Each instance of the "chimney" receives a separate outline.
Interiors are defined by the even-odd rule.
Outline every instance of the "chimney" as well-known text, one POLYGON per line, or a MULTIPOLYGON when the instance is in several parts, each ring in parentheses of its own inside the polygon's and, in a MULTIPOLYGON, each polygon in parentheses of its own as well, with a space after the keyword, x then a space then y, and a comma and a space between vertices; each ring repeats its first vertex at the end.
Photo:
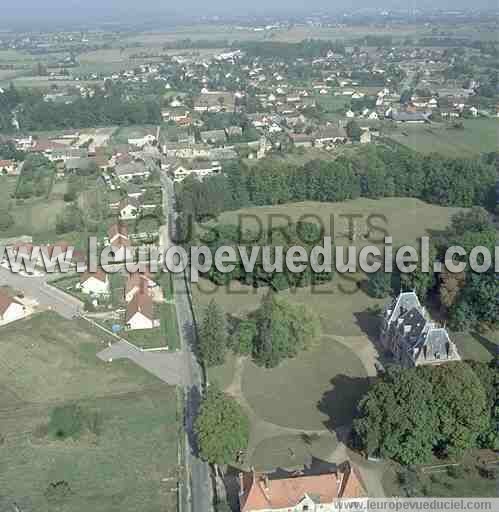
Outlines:
POLYGON ((239 488, 240 486, 239 492, 239 496, 240 496, 244 495, 245 491, 244 486, 244 476, 242 472, 239 472, 239 488))

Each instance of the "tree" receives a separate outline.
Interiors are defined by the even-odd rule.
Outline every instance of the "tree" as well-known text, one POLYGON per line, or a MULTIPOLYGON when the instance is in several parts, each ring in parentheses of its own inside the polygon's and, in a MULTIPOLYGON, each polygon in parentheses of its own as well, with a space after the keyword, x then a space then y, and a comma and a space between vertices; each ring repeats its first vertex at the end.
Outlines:
POLYGON ((227 346, 225 318, 223 312, 213 298, 206 310, 200 329, 199 336, 199 350, 201 358, 208 366, 220 365, 224 363, 227 346))
POLYGON ((202 402, 199 415, 195 424, 195 429, 201 454, 204 460, 214 464, 228 464, 235 461, 239 451, 246 449, 249 441, 249 420, 240 405, 233 398, 212 386, 208 390, 202 402))
POLYGON ((445 269, 439 274, 440 282, 440 286, 439 291, 441 304, 447 311, 455 304, 460 292, 465 284, 466 276, 464 272, 456 273, 451 273, 445 269))
POLYGON ((235 352, 244 355, 248 355, 252 353, 256 335, 257 333, 257 327, 255 321, 251 320, 244 320, 240 322, 236 335, 236 342, 234 346, 235 352))
POLYGON ((499 404, 497 401, 497 387, 499 383, 499 379, 497 371, 496 361, 492 360, 489 364, 477 361, 469 361, 468 363, 480 380, 486 394, 487 408, 490 412, 490 420, 486 425, 484 431, 479 435, 478 442, 480 447, 495 450, 499 450, 499 404))
POLYGON ((319 321, 315 316, 306 306, 291 304, 270 289, 262 303, 262 305, 257 312, 257 333, 255 345, 255 360, 266 367, 276 367, 283 359, 296 356, 300 350, 306 349, 319 334, 319 321))
POLYGON ((392 292, 392 273, 388 272, 384 272, 381 268, 380 270, 374 273, 369 274, 368 279, 368 285, 367 289, 368 293, 371 297, 378 298, 385 298, 390 296, 392 292))
POLYGON ((454 456, 461 456, 466 450, 477 446, 478 437, 490 423, 490 411, 487 407, 487 394, 478 376, 468 364, 459 362, 435 367, 421 367, 420 372, 423 379, 428 381, 433 387, 433 403, 437 412, 438 422, 436 431, 435 446, 437 453, 454 456))
POLYGON ((432 386, 421 378, 415 369, 405 370, 398 368, 392 368, 384 376, 367 394, 359 404, 360 418, 354 421, 354 429, 361 442, 362 447, 371 455, 392 458, 405 465, 420 463, 425 463, 431 460, 435 429, 437 425, 437 414, 432 401, 432 386))
POLYGON ((346 127, 346 131, 349 138, 354 141, 360 141, 361 131, 359 124, 356 121, 352 119, 347 123, 346 127))

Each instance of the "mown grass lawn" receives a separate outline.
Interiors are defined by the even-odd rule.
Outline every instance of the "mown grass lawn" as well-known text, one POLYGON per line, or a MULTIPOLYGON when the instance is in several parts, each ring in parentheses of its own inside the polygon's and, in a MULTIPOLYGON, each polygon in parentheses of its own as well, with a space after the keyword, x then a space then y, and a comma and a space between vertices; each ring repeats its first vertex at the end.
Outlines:
POLYGON ((44 313, 0 328, 0 433, 3 441, 0 445, 0 510, 11 510, 15 501, 20 509, 47 512, 127 511, 174 512, 176 508, 175 493, 170 491, 176 486, 177 426, 175 389, 168 386, 127 360, 116 361, 111 364, 100 361, 96 356, 97 351, 105 347, 110 339, 105 334, 92 328, 84 321, 66 321, 54 313, 44 313), (86 434, 75 440, 57 441, 47 436, 47 424, 50 413, 56 405, 75 402, 98 412, 101 421, 98 435, 86 434), (45 493, 50 483, 67 481, 72 492, 67 497, 55 503, 47 499, 45 493))
POLYGON ((278 425, 307 430, 320 430, 328 427, 335 428, 350 424, 355 413, 357 403, 368 388, 367 374, 362 363, 350 348, 331 339, 322 338, 311 350, 301 352, 296 358, 284 361, 279 367, 271 369, 262 368, 249 361, 245 366, 243 377, 243 393, 254 411, 262 418, 278 425))

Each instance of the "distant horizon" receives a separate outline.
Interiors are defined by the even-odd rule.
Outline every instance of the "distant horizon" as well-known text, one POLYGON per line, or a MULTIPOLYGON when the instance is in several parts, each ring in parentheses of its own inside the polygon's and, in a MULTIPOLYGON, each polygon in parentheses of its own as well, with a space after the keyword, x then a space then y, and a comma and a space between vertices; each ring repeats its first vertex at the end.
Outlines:
POLYGON ((180 10, 177 5, 151 0, 142 0, 139 5, 131 0, 41 0, 26 0, 21 4, 12 0, 3 0, 0 28, 12 23, 28 23, 38 21, 44 24, 66 22, 86 24, 91 21, 95 24, 116 21, 128 22, 133 19, 139 23, 150 20, 151 16, 158 19, 170 18, 172 23, 177 20, 207 17, 229 17, 234 16, 277 17, 313 15, 319 13, 335 15, 343 12, 368 11, 372 12, 386 10, 398 13, 410 11, 464 11, 469 12, 498 10, 497 0, 480 0, 474 3, 472 8, 463 0, 440 0, 436 2, 428 0, 408 0, 402 3, 392 0, 386 0, 376 3, 366 0, 360 0, 356 2, 338 1, 333 4, 325 0, 313 0, 304 5, 302 1, 290 0, 275 0, 271 3, 260 0, 254 0, 251 4, 226 0, 214 0, 208 3, 195 0, 184 1, 180 10))

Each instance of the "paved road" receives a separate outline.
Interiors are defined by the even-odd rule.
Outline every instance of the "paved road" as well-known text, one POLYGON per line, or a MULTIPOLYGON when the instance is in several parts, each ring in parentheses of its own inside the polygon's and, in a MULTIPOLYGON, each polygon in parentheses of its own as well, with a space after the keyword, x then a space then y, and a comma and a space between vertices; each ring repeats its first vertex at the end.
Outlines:
MULTIPOLYGON (((197 341, 195 326, 192 310, 189 287, 184 274, 174 274, 174 284, 177 316, 180 329, 182 348, 185 354, 185 362, 184 375, 186 387, 186 410, 185 425, 187 441, 186 462, 188 473, 190 477, 190 508, 187 512, 212 512, 213 490, 209 465, 199 458, 194 432, 193 425, 197 415, 203 388, 204 377, 194 352, 197 341)), ((167 218, 167 229, 162 232, 162 242, 167 248, 171 242, 168 232, 174 234, 174 227, 170 219, 175 219, 175 199, 173 183, 168 177, 162 176, 164 211, 167 218)))
POLYGON ((53 287, 48 284, 49 277, 46 275, 42 277, 33 276, 29 277, 22 276, 0 266, 0 285, 7 285, 17 290, 21 290, 26 296, 35 300, 41 307, 54 310, 62 316, 70 320, 81 311, 83 311, 83 303, 74 297, 65 293, 58 289, 53 287))
POLYGON ((184 385, 185 354, 181 352, 176 352, 172 353, 166 352, 145 352, 124 341, 118 341, 96 355, 102 360, 107 361, 126 358, 132 361, 150 373, 156 376, 164 382, 171 385, 184 385))

